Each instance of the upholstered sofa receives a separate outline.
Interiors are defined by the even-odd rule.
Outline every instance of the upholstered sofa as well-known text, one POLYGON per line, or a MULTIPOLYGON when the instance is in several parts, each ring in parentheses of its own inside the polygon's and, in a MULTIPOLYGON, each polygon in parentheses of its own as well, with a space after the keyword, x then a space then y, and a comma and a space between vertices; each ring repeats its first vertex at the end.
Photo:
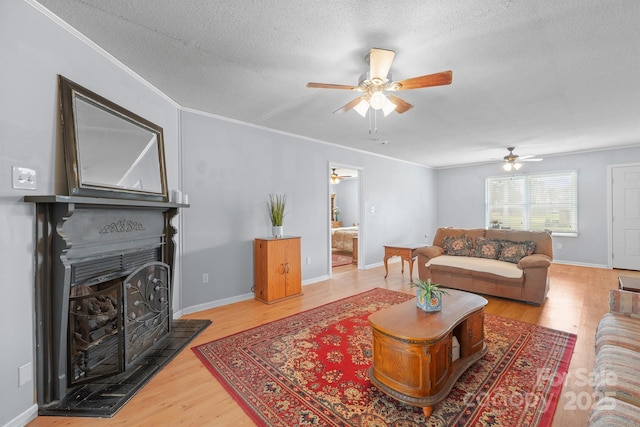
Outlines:
POLYGON ((596 401, 591 412, 589 422, 589 426, 640 426, 640 293, 618 290, 611 290, 609 294, 609 302, 610 312, 604 315, 600 321, 596 332, 595 343, 596 356, 594 366, 593 375, 596 401))
POLYGON ((416 249, 419 276, 421 280, 429 279, 444 286, 472 292, 523 301, 538 305, 544 303, 549 287, 548 272, 553 256, 551 235, 547 232, 521 231, 498 229, 475 229, 439 228, 435 234, 432 246, 416 249))

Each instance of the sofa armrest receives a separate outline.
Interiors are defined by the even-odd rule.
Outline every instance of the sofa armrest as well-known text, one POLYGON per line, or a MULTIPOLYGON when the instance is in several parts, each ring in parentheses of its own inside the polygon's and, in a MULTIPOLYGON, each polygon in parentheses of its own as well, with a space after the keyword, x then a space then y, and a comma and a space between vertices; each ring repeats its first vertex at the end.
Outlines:
POLYGON ((529 268, 548 268, 551 264, 551 259, 549 256, 542 254, 533 254, 528 256, 523 257, 518 263, 518 267, 523 270, 529 268))
POLYGON ((616 289, 609 291, 609 308, 611 313, 624 315, 631 317, 640 318, 640 293, 616 289))
POLYGON ((426 246, 416 249, 416 251, 415 251, 418 256, 422 256, 427 258, 428 260, 439 256, 444 254, 444 249, 438 246, 426 246))

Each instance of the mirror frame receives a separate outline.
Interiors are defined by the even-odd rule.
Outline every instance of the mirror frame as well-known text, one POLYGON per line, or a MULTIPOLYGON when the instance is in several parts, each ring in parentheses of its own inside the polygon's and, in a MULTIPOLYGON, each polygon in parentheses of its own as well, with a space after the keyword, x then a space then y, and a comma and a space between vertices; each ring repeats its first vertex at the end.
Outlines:
POLYGON ((164 202, 169 201, 166 179, 166 173, 164 151, 163 128, 114 103, 103 97, 59 75, 60 116, 65 157, 66 173, 69 196, 81 196, 128 199, 164 202), (161 187, 160 191, 155 191, 115 186, 108 183, 92 183, 82 182, 81 172, 82 168, 78 147, 81 142, 77 140, 76 127, 76 112, 74 106, 74 101, 77 94, 85 101, 97 107, 112 115, 139 127, 156 135, 157 141, 159 170, 161 187))

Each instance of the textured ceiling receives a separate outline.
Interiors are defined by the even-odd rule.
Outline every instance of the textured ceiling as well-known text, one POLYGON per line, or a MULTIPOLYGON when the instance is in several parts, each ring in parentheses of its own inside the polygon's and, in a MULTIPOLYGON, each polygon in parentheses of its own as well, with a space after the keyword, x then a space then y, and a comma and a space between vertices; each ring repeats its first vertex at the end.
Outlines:
POLYGON ((434 167, 440 167, 502 160, 508 146, 516 146, 516 154, 541 156, 640 144, 640 0, 413 0, 409 1, 281 0, 135 0, 38 0, 39 2, 184 107, 283 131, 434 167), (401 97, 415 106, 408 113, 377 117, 377 134, 370 133, 370 121, 353 111, 342 114, 331 113, 358 95, 349 91, 305 88, 307 81, 357 85, 359 75, 369 69, 363 58, 372 46, 397 51, 391 70, 394 81, 452 69, 452 85, 400 92, 401 97))

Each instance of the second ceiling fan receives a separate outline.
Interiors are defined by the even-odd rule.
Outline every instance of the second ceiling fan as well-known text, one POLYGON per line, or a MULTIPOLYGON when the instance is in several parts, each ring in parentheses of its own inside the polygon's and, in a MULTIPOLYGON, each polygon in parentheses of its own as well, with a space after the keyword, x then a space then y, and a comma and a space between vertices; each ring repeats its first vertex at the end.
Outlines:
POLYGON ((363 118, 369 109, 382 110, 385 116, 394 111, 401 114, 412 108, 411 104, 389 92, 408 90, 436 86, 447 85, 452 82, 452 70, 407 79, 395 82, 391 80, 390 68, 395 55, 394 51, 385 49, 371 48, 365 59, 369 65, 369 71, 364 73, 360 76, 358 86, 308 82, 306 86, 312 88, 352 90, 363 94, 333 112, 346 112, 354 108, 363 118))
POLYGON ((542 158, 536 157, 532 155, 520 156, 514 153, 515 147, 508 147, 509 154, 504 157, 504 162, 503 166, 504 170, 508 171, 515 170, 519 170, 521 166, 521 162, 535 162, 543 160, 542 158))

